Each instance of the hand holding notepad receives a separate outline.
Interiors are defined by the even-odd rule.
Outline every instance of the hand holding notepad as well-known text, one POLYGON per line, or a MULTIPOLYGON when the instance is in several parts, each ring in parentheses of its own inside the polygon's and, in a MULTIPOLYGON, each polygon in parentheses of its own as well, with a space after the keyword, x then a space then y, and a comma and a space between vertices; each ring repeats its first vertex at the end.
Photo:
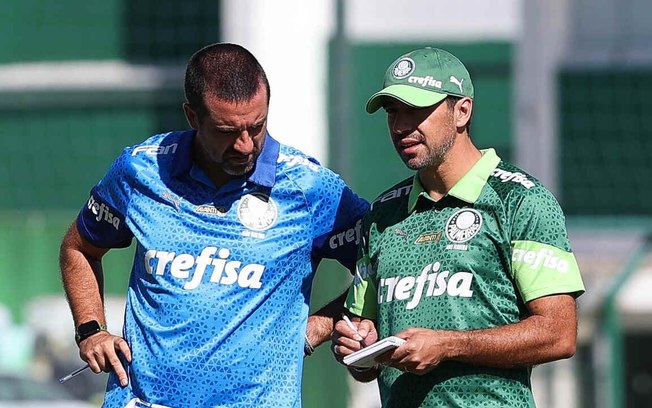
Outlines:
POLYGON ((405 343, 405 340, 395 336, 389 336, 357 351, 344 357, 343 361, 345 365, 361 368, 370 368, 376 365, 375 358, 405 343))

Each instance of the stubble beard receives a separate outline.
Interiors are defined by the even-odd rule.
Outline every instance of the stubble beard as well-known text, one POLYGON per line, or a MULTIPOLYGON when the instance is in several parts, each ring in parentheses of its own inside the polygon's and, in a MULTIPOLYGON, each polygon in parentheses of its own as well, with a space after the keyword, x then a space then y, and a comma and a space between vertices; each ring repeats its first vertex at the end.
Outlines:
POLYGON ((425 146, 430 153, 424 157, 402 158, 404 162, 409 169, 417 171, 426 168, 435 168, 440 166, 455 143, 456 135, 454 131, 447 131, 444 140, 438 145, 433 147, 426 145, 425 146))
POLYGON ((227 174, 231 176, 240 176, 244 175, 253 169, 255 161, 253 157, 252 160, 244 165, 231 165, 227 163, 222 163, 222 170, 227 174))

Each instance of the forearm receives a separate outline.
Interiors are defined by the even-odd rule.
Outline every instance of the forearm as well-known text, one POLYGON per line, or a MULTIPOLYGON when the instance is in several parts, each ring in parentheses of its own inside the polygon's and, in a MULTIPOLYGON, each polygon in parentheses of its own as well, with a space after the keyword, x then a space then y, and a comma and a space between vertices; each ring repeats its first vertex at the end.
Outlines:
POLYGON ((456 332, 443 332, 442 335, 451 337, 446 342, 450 354, 449 359, 480 365, 509 368, 539 364, 570 357, 575 353, 576 344, 577 320, 574 300, 569 296, 564 300, 567 304, 562 307, 558 307, 555 314, 541 314, 535 313, 517 323, 487 329, 456 332))
POLYGON ((71 309, 75 325, 92 320, 96 320, 106 325, 103 303, 103 275, 101 257, 105 251, 87 251, 73 223, 65 236, 60 249, 60 268, 62 280, 67 299, 71 309))
POLYGON ((398 347, 384 363, 415 373, 424 373, 436 368, 442 362, 447 360, 464 362, 472 365, 502 368, 510 368, 534 365, 570 357, 575 353, 577 328, 577 318, 574 299, 569 295, 555 295, 531 301, 528 305, 531 315, 516 323, 490 328, 464 331, 436 330, 421 328, 409 328, 395 335, 408 340, 405 344, 398 347))
POLYGON ((448 345, 449 359, 479 365, 503 368, 510 368, 535 365, 570 357, 574 354, 575 345, 562 336, 548 330, 546 324, 538 321, 538 317, 532 317, 515 324, 490 329, 456 332, 441 332, 445 336, 451 336, 443 342, 448 345))
POLYGON ((335 324, 341 317, 342 313, 344 310, 344 301, 346 297, 346 292, 345 292, 310 316, 308 317, 307 338, 311 345, 316 348, 319 345, 329 340, 335 324))

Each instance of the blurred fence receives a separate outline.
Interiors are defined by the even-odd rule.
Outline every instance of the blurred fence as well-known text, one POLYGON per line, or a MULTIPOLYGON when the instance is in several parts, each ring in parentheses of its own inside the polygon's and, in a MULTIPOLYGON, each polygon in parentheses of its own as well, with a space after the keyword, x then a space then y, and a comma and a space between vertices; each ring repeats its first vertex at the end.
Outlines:
POLYGON ((652 92, 652 67, 626 68, 616 66, 564 67, 558 76, 559 102, 559 161, 562 191, 562 203, 567 214, 590 216, 652 216, 652 121, 649 113, 652 109, 652 101, 649 96, 652 92))

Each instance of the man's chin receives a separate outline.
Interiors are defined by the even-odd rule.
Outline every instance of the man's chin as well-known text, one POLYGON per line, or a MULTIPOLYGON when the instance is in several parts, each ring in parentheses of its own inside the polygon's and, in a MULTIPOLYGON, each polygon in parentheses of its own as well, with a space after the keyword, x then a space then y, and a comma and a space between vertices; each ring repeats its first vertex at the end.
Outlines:
POLYGON ((225 166, 223 167, 223 171, 227 174, 233 176, 240 176, 244 175, 253 169, 254 165, 253 161, 242 165, 233 165, 225 166))
POLYGON ((428 163, 421 159, 411 156, 413 157, 406 158, 402 158, 405 165, 411 170, 417 171, 428 166, 429 163, 428 163))
POLYGON ((406 166, 407 167, 412 170, 418 170, 420 166, 420 160, 416 157, 413 155, 409 155, 399 154, 401 159, 406 166))

